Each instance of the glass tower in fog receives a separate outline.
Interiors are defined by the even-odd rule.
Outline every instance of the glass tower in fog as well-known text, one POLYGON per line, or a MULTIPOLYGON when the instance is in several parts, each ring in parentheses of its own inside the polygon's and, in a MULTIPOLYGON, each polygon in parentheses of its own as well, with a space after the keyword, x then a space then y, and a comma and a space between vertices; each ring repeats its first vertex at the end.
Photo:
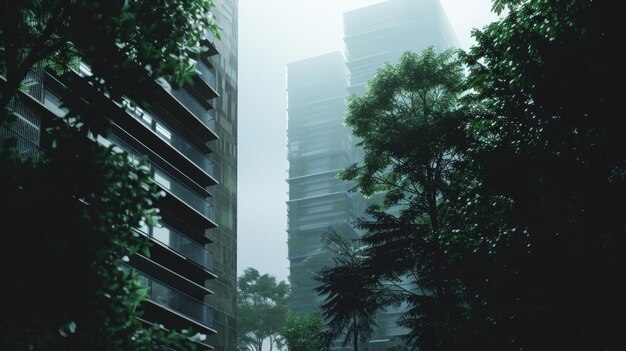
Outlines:
POLYGON ((288 64, 288 155, 289 165, 288 242, 292 293, 290 308, 298 312, 316 312, 321 300, 312 289, 317 285, 313 278, 315 273, 331 262, 331 256, 321 238, 331 229, 345 238, 359 237, 351 225, 362 212, 358 193, 348 192, 350 184, 336 179, 337 174, 356 160, 358 151, 354 145, 350 131, 343 124, 348 83, 344 56, 339 51, 288 64))
MULTIPOLYGON (((336 179, 337 173, 350 165, 361 161, 362 153, 347 128, 343 126, 346 105, 345 98, 350 94, 361 95, 367 90, 367 83, 385 63, 395 64, 404 51, 420 52, 431 45, 441 51, 458 45, 454 32, 438 0, 389 0, 344 13, 345 58, 337 52, 288 64, 288 129, 289 163, 288 242, 292 291, 290 307, 298 312, 318 311, 322 299, 311 290, 318 285, 313 279, 315 273, 325 266, 332 265, 331 256, 321 239, 328 230, 334 230, 346 238, 357 237, 361 234, 353 228, 356 218, 363 217, 367 204, 379 200, 377 196, 366 201, 358 193, 348 192, 352 185, 336 179)), ((394 344, 405 331, 394 323, 403 312, 401 308, 381 312, 378 317, 374 335, 368 344, 369 351, 381 351, 394 344)))

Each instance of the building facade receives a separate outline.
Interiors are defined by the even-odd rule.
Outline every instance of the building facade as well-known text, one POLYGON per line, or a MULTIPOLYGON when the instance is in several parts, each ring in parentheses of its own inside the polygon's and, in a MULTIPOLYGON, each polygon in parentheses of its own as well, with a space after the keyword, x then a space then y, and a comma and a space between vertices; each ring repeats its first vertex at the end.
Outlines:
MULTIPOLYGON (((387 0, 376 4, 343 13, 346 69, 330 69, 319 62, 317 57, 288 65, 289 123, 289 214, 289 243, 290 277, 293 289, 291 307, 298 311, 318 311, 321 300, 311 289, 317 285, 311 278, 323 266, 332 265, 331 256, 322 244, 321 235, 329 228, 334 229, 342 226, 347 237, 360 235, 353 227, 356 218, 365 216, 364 211, 367 205, 380 200, 382 196, 375 196, 367 201, 347 191, 351 186, 334 178, 345 166, 360 162, 363 153, 355 146, 349 130, 342 126, 345 108, 344 98, 349 94, 361 95, 367 90, 367 83, 385 63, 395 64, 404 51, 419 52, 430 46, 443 50, 458 46, 453 30, 438 0, 387 0), (310 200, 301 190, 307 182, 319 177, 319 171, 310 165, 332 164, 334 155, 343 152, 347 157, 335 165, 340 167, 327 174, 327 186, 317 186, 315 196, 310 200), (321 199, 332 198, 352 198, 340 209, 328 207, 321 199), (351 142, 346 145, 340 143, 339 133, 351 142), (311 139, 310 135, 329 136, 337 133, 335 137, 311 139), (302 148, 309 148, 315 154, 315 158, 303 152, 302 148), (351 214, 346 222, 336 219, 344 214, 351 214), (333 124, 321 124, 332 116, 333 124), (327 81, 332 87, 319 83, 313 83, 327 81)), ((368 344, 369 351, 381 351, 395 344, 406 331, 394 322, 404 311, 404 307, 379 313, 374 335, 368 344)), ((342 65, 337 58, 335 65, 342 65)))
MULTIPOLYGON (((200 350, 236 350, 236 206, 237 80, 237 0, 215 0, 212 12, 221 30, 219 39, 209 35, 202 43, 205 49, 196 65, 197 75, 192 82, 176 89, 161 78, 153 82, 145 103, 139 104, 126 97, 118 101, 110 101, 112 111, 118 114, 108 137, 98 137, 97 141, 106 146, 113 144, 120 150, 126 151, 131 159, 147 158, 152 178, 165 195, 158 204, 160 219, 158 225, 138 227, 137 232, 151 238, 151 255, 136 254, 122 267, 137 271, 142 283, 149 288, 148 299, 143 306, 146 312, 143 318, 146 323, 158 323, 170 329, 190 329, 208 336, 198 344, 200 350)), ((37 154, 42 126, 48 118, 66 114, 60 103, 65 87, 63 79, 42 68, 36 68, 29 73, 26 84, 28 88, 11 104, 18 117, 10 126, 0 128, 0 139, 16 138, 18 150, 27 156, 37 154)), ((88 62, 82 62, 74 74, 82 76, 91 74, 88 62)))
POLYGON ((212 0, 215 6, 212 11, 221 30, 219 40, 214 40, 219 54, 212 57, 212 65, 216 75, 216 90, 219 95, 214 101, 214 109, 216 121, 216 133, 220 138, 210 143, 212 151, 211 158, 214 163, 214 174, 219 184, 213 187, 216 228, 208 231, 208 236, 213 242, 210 247, 213 251, 213 268, 218 278, 209 282, 209 288, 216 293, 207 297, 207 302, 214 307, 213 326, 218 333, 209 336, 208 340, 217 350, 232 351, 237 350, 236 338, 237 328, 236 310, 237 304, 236 284, 237 280, 237 159, 237 101, 238 55, 238 0, 212 0))
POLYGON ((331 262, 331 254, 322 239, 331 230, 347 239, 359 237, 352 225, 362 210, 359 194, 348 192, 350 184, 336 179, 337 173, 352 164, 357 157, 357 152, 350 132, 343 124, 348 83, 344 56, 339 51, 288 64, 288 153, 289 167, 288 236, 288 255, 290 263, 290 282, 292 290, 290 308, 297 312, 316 312, 322 300, 312 289, 319 284, 314 280, 315 273, 331 262))

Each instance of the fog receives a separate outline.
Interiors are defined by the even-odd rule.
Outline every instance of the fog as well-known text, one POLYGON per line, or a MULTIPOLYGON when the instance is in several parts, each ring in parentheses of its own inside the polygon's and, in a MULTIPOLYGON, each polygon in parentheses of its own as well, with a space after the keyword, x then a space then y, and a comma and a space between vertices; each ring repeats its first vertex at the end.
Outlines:
MULTIPOLYGON (((342 31, 342 12, 380 2, 379 0, 239 0, 239 7, 238 144, 238 275, 247 267, 252 267, 275 276, 280 280, 287 280, 289 263, 287 256, 287 213, 288 187, 286 181, 288 168, 286 142, 286 63, 337 50, 343 50, 342 31)), ((496 15, 490 12, 491 0, 440 0, 462 48, 467 50, 473 43, 470 33, 473 28, 482 26, 496 19, 496 15)))

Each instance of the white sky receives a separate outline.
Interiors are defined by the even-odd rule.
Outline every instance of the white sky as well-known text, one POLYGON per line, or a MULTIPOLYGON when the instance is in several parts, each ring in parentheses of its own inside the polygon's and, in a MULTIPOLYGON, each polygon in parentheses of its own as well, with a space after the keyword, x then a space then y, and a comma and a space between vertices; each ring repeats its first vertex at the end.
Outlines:
MULTIPOLYGON (((337 50, 344 50, 342 15, 345 11, 380 2, 382 0, 239 0, 239 18, 238 141, 238 275, 249 266, 275 276, 280 280, 287 280, 289 263, 287 257, 287 211, 286 206, 288 187, 286 181, 288 167, 286 141, 286 63, 337 50)), ((497 16, 490 12, 491 0, 440 0, 463 49, 468 49, 473 43, 470 33, 473 28, 482 26, 495 20, 497 16)))

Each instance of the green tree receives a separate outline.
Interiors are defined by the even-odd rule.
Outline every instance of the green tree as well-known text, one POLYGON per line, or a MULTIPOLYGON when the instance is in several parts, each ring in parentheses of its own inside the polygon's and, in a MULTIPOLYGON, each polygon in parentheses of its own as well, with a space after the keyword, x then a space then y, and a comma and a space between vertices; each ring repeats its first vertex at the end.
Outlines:
POLYGON ((474 33, 477 43, 465 57, 470 69, 471 106, 476 110, 468 125, 467 161, 459 180, 460 198, 458 209, 463 223, 456 241, 447 246, 458 255, 455 264, 467 290, 468 301, 474 314, 471 331, 476 335, 475 349, 492 350, 605 350, 622 349, 626 346, 618 322, 626 308, 620 277, 626 273, 625 201, 626 143, 622 118, 616 112, 621 110, 621 75, 615 73, 620 67, 620 55, 616 55, 621 31, 617 5, 607 1, 551 0, 495 1, 496 11, 508 10, 504 18, 474 33))
POLYGON ((270 351, 276 346, 280 348, 282 344, 280 329, 284 322, 287 312, 287 298, 289 291, 289 285, 283 281, 277 283, 275 277, 267 274, 261 275, 255 268, 247 268, 238 279, 238 304, 237 308, 238 318, 238 342, 240 350, 261 351, 264 341, 268 340, 270 347, 270 351))
POLYGON ((449 234, 455 219, 450 210, 452 201, 451 181, 455 172, 455 164, 461 156, 455 146, 463 138, 462 115, 459 111, 459 99, 463 90, 463 66, 452 49, 438 54, 432 47, 419 54, 407 52, 400 59, 398 65, 385 65, 369 83, 367 93, 361 97, 353 96, 349 97, 346 123, 361 140, 360 144, 364 150, 363 164, 351 166, 340 175, 344 180, 356 181, 358 189, 366 196, 383 194, 383 200, 367 209, 370 218, 360 220, 358 226, 366 231, 363 241, 367 249, 364 268, 371 276, 392 286, 399 298, 408 302, 410 309, 399 322, 411 331, 406 337, 407 343, 427 349, 443 347, 454 342, 450 336, 462 323, 463 310, 457 282, 452 277, 446 251, 442 242, 449 234))
POLYGON ((292 313, 288 313, 284 323, 280 330, 280 333, 289 351, 318 351, 322 349, 322 343, 319 338, 324 328, 324 323, 321 317, 317 314, 311 313, 312 314, 299 315, 292 313))
POLYGON ((177 83, 185 82, 192 74, 196 58, 201 49, 199 44, 209 30, 216 32, 217 26, 211 19, 209 9, 213 4, 210 0, 147 1, 143 0, 120 1, 113 3, 59 0, 25 1, 3 0, 1 4, 0 21, 0 72, 6 79, 0 99, 0 108, 5 109, 29 71, 35 67, 49 66, 60 72, 65 72, 80 59, 88 60, 92 68, 93 76, 84 78, 91 84, 108 93, 112 98, 117 99, 123 94, 142 94, 143 83, 161 77, 177 83))
POLYGON ((314 290, 325 299, 321 306, 322 315, 326 321, 326 330, 320 335, 323 346, 328 348, 343 335, 342 346, 346 346, 351 343, 354 351, 358 350, 360 344, 363 348, 367 340, 373 334, 373 328, 376 324, 375 317, 377 312, 383 305, 384 296, 383 287, 377 277, 368 272, 364 264, 365 257, 361 243, 355 240, 347 241, 335 232, 331 232, 327 238, 327 245, 333 253, 334 267, 324 267, 315 278, 320 284, 314 290))

